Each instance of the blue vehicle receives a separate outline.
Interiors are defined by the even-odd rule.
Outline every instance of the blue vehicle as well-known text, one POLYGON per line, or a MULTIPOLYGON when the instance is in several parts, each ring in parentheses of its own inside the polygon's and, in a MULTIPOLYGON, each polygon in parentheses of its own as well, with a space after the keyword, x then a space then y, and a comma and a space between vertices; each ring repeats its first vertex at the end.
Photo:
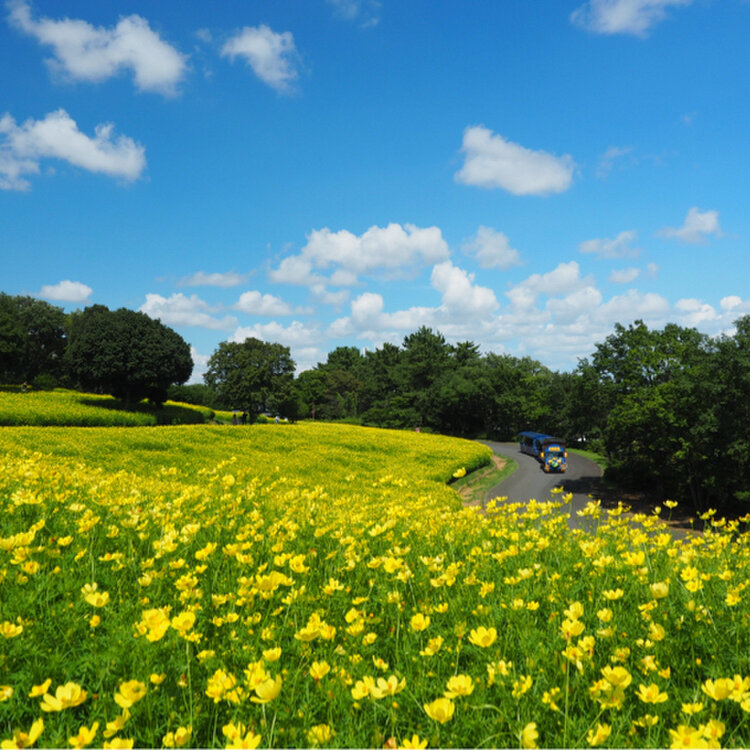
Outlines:
POLYGON ((536 457, 540 462, 545 472, 565 472, 567 468, 567 454, 564 441, 547 434, 529 431, 519 433, 519 447, 521 452, 536 457))

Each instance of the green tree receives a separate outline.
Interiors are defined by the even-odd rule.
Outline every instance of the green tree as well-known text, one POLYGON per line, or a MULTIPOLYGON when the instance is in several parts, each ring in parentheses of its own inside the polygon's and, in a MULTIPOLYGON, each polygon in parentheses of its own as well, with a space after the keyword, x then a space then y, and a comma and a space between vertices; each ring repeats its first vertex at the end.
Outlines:
POLYGON ((216 392, 220 404, 226 409, 241 409, 249 414, 251 421, 262 411, 274 411, 285 398, 294 374, 295 364, 291 357, 289 348, 277 343, 269 343, 251 337, 242 342, 222 342, 209 360, 204 382, 216 392))
POLYGON ((65 361, 71 376, 83 389, 106 393, 122 399, 128 408, 146 397, 155 404, 162 404, 166 399, 169 386, 185 382, 190 376, 193 366, 189 345, 173 330, 143 313, 123 308, 113 311, 101 305, 95 305, 71 316, 68 345, 65 354, 65 361))
POLYGON ((65 314, 61 308, 27 296, 11 296, 0 292, 0 382, 9 383, 31 382, 40 375, 46 375, 58 380, 63 374, 63 355, 66 343, 65 332, 65 314))

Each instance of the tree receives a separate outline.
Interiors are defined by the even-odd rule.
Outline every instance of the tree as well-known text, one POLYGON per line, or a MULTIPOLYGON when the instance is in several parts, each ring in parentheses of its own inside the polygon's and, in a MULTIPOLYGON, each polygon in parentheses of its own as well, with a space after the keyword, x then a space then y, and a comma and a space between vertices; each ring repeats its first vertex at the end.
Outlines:
POLYGON ((247 412, 252 420, 264 410, 275 411, 281 402, 290 403, 291 386, 295 365, 291 357, 289 348, 277 343, 269 343, 250 337, 241 343, 231 342, 222 342, 209 360, 207 372, 204 376, 205 383, 215 391, 220 403, 224 408, 241 409, 247 412))
POLYGON ((31 382, 40 375, 47 375, 57 379, 62 375, 63 354, 65 347, 65 314, 62 309, 27 296, 11 296, 0 292, 0 382, 11 383, 31 382))
POLYGON ((82 388, 110 394, 123 400, 128 408, 144 398, 160 405, 166 400, 169 386, 184 383, 190 376, 193 366, 189 345, 173 330, 143 313, 123 308, 113 311, 101 305, 94 305, 72 316, 69 328, 69 342, 64 356, 69 372, 82 388))

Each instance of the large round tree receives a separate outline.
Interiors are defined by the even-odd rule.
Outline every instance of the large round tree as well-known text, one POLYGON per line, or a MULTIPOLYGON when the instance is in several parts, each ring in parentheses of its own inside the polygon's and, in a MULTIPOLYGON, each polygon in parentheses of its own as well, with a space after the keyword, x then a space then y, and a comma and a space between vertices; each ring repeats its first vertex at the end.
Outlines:
POLYGON ((130 406, 145 398, 157 404, 165 402, 169 385, 184 383, 190 376, 193 366, 189 345, 173 330, 143 313, 123 308, 113 311, 101 305, 94 305, 72 316, 65 359, 71 375, 82 388, 110 394, 121 399, 130 406))
POLYGON ((295 366, 288 348, 278 343, 268 343, 251 337, 242 342, 222 342, 209 360, 204 380, 216 393, 220 404, 225 408, 247 411, 251 419, 263 411, 285 411, 284 406, 289 399, 289 392, 292 385, 295 366))

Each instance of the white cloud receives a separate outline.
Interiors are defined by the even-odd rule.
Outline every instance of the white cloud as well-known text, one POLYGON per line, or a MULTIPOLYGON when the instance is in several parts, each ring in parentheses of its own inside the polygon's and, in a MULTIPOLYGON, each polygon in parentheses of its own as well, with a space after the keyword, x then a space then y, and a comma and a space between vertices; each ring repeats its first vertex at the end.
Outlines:
POLYGON ((8 113, 0 119, 0 189, 27 190, 30 184, 22 175, 39 173, 39 160, 46 158, 59 159, 89 171, 130 180, 138 179, 146 165, 145 148, 130 138, 122 135, 113 138, 113 124, 101 124, 95 127, 95 136, 91 138, 79 130, 76 123, 63 108, 49 114, 42 120, 29 119, 19 126, 8 113))
POLYGON ((146 294, 146 301, 138 310, 168 325, 181 326, 193 326, 216 330, 228 330, 237 325, 237 318, 229 316, 219 319, 212 315, 215 310, 196 295, 186 296, 181 293, 177 293, 168 298, 155 294, 146 294))
POLYGON ((199 353, 195 347, 191 345, 191 356, 194 366, 191 376, 187 382, 188 385, 193 384, 198 384, 203 382, 203 376, 208 368, 208 362, 210 358, 210 355, 203 355, 199 353))
POLYGON ((359 237, 346 229, 334 232, 327 228, 312 231, 300 253, 283 259, 269 274, 271 280, 280 283, 308 286, 313 294, 321 301, 339 306, 348 299, 348 291, 330 292, 328 286, 355 286, 358 282, 358 275, 380 272, 395 274, 410 270, 421 264, 434 264, 449 257, 449 249, 438 227, 419 228, 411 224, 392 223, 385 227, 372 226, 359 237), (332 273, 328 279, 318 271, 332 268, 332 273))
POLYGON ((710 305, 694 298, 679 299, 675 304, 675 310, 678 315, 680 324, 685 326, 694 327, 707 322, 715 320, 718 316, 716 310, 710 305))
POLYGON ((195 286, 210 286, 226 288, 237 286, 245 282, 248 276, 247 274, 242 275, 232 271, 223 273, 207 273, 200 271, 192 275, 184 278, 179 281, 177 285, 190 287, 195 286))
POLYGON ((68 280, 64 280, 55 285, 43 285, 38 296, 50 300, 74 303, 78 303, 87 302, 93 291, 92 288, 80 282, 76 282, 68 280))
POLYGON ((511 247, 509 239, 503 232, 497 231, 490 227, 480 226, 475 236, 470 240, 464 243, 461 248, 464 253, 475 258, 482 268, 499 268, 503 270, 522 264, 521 257, 519 251, 511 247))
POLYGON ((438 227, 420 228, 410 224, 389 223, 386 227, 371 227, 358 237, 347 230, 333 232, 327 228, 312 231, 308 237, 308 242, 302 250, 302 257, 310 261, 317 268, 323 269, 336 265, 355 274, 371 273, 383 269, 391 270, 411 266, 421 262, 427 264, 438 262, 448 257, 449 250, 438 227))
POLYGON ((614 283, 623 284, 633 282, 640 274, 640 269, 632 267, 629 268, 612 270, 609 276, 609 280, 614 283))
POLYGON ((714 210, 702 212, 696 207, 691 207, 686 216, 683 226, 679 228, 666 227, 658 231, 658 236, 676 239, 688 243, 695 244, 700 243, 710 235, 720 237, 722 233, 719 223, 719 212, 714 210))
POLYGON ((186 70, 186 56, 164 41, 150 27, 148 21, 136 14, 121 18, 114 28, 97 28, 82 20, 67 18, 59 21, 43 18, 37 21, 32 18, 29 4, 22 0, 9 3, 11 24, 33 36, 42 44, 52 47, 55 56, 47 61, 51 68, 74 80, 101 81, 117 75, 121 70, 130 69, 133 73, 138 90, 173 94, 186 70))
POLYGON ((734 295, 730 295, 721 299, 720 304, 721 308, 726 311, 730 311, 737 308, 742 305, 742 299, 738 296, 734 295))
POLYGON ((583 280, 580 276, 580 267, 576 261, 561 262, 554 270, 543 274, 534 274, 519 284, 519 287, 531 291, 534 295, 543 294, 550 296, 568 294, 588 284, 589 279, 583 280))
POLYGON ((285 327, 277 322, 273 321, 266 324, 256 324, 246 327, 238 327, 235 331, 230 340, 237 343, 241 343, 246 339, 252 337, 271 343, 279 343, 292 349, 299 347, 307 347, 320 341, 321 337, 317 325, 309 326, 298 321, 294 321, 285 327))
POLYGON ((561 299, 557 298, 548 300, 545 309, 554 316, 556 325, 578 321, 584 316, 591 315, 602 302, 602 296, 599 290, 592 286, 586 286, 567 295, 561 299))
POLYGON ((596 313, 596 319, 611 324, 617 322, 632 321, 639 318, 649 321, 654 321, 658 324, 666 321, 670 310, 669 302, 659 294, 653 293, 642 293, 636 290, 629 290, 626 294, 615 296, 599 307, 596 313))
POLYGON ((639 254, 639 249, 631 247, 631 243, 636 240, 637 234, 635 230, 628 230, 620 233, 614 239, 606 238, 597 238, 584 241, 579 246, 580 253, 589 254, 594 254, 601 258, 619 258, 628 256, 635 257, 639 254))
POLYGON ((254 27, 245 27, 225 43, 221 51, 221 55, 233 59, 238 56, 244 58, 258 77, 267 84, 281 93, 289 92, 298 75, 296 67, 297 53, 292 33, 288 31, 280 33, 275 32, 265 25, 254 27))
POLYGON ((269 294, 262 294, 258 291, 253 290, 242 293, 234 308, 247 314, 272 316, 281 315, 289 315, 293 313, 292 309, 289 305, 279 298, 269 294))
POLYGON ((465 128, 461 150, 465 155, 464 165, 454 177, 459 182, 486 188, 502 188, 515 195, 545 195, 566 191, 571 185, 575 164, 570 154, 559 157, 543 151, 534 151, 512 142, 482 126, 473 126, 465 128))
POLYGON ((589 0, 571 14, 570 18, 572 22, 590 31, 600 34, 629 34, 644 37, 651 27, 664 19, 669 8, 689 5, 693 0, 589 0))
POLYGON ((474 276, 455 266, 448 260, 434 267, 431 276, 431 282, 434 288, 442 294, 442 303, 444 307, 450 314, 451 319, 469 317, 475 320, 480 319, 490 314, 499 306, 494 293, 491 289, 473 284, 474 276))

